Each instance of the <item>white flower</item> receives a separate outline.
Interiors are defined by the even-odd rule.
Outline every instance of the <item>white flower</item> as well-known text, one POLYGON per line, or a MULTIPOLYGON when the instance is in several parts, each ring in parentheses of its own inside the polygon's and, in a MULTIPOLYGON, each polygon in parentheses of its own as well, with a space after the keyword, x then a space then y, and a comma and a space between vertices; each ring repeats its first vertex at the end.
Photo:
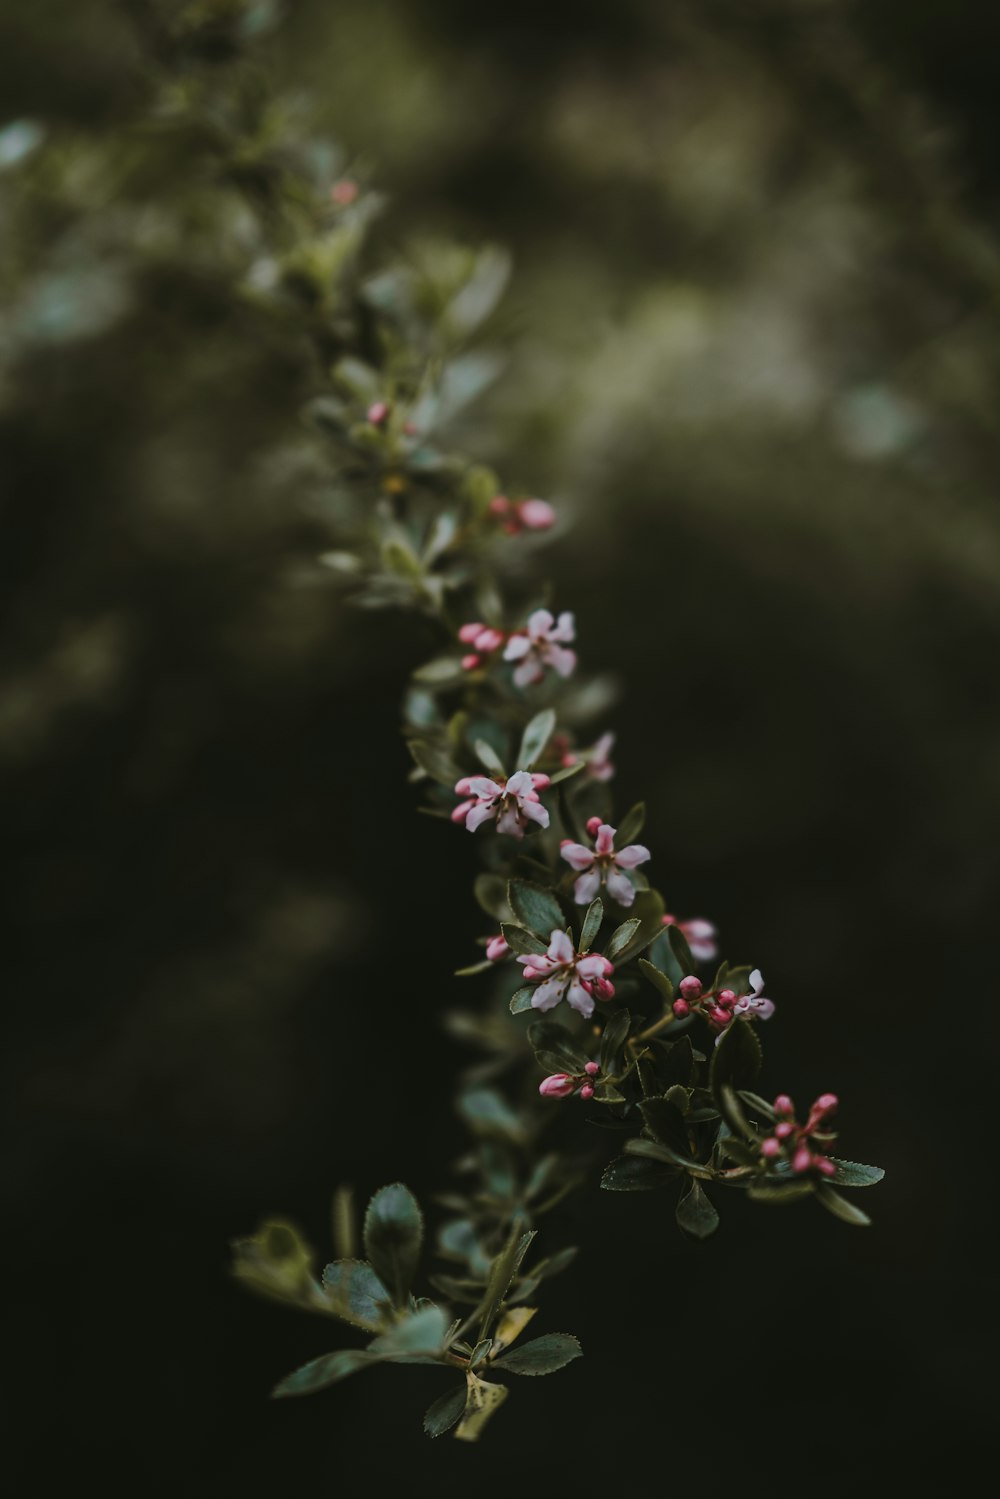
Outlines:
POLYGON ((549 826, 549 813, 541 804, 537 791, 549 786, 549 777, 543 774, 519 770, 506 779, 497 780, 484 776, 463 777, 456 783, 455 792, 467 798, 452 810, 452 821, 463 823, 471 833, 485 822, 496 819, 498 831, 521 839, 530 820, 545 828, 549 826))
POLYGON ((548 666, 565 678, 573 672, 577 659, 575 652, 566 648, 566 644, 575 639, 574 616, 567 611, 559 615, 558 622, 548 609, 538 609, 528 617, 525 631, 512 633, 504 651, 504 660, 518 662, 513 674, 514 685, 522 687, 541 681, 548 666))
POLYGON ((767 1020, 774 1014, 775 1008, 774 1002, 762 994, 764 983, 760 969, 756 969, 748 976, 751 992, 739 998, 733 1007, 734 1015, 767 1020))
POLYGON ((574 870, 583 871, 574 886, 574 899, 581 906, 592 901, 603 884, 614 899, 625 908, 631 906, 635 899, 635 887, 622 871, 632 869, 649 860, 650 852, 644 845, 632 844, 616 852, 614 846, 615 828, 594 818, 588 824, 588 831, 596 835, 594 850, 570 840, 564 840, 561 845, 561 856, 574 870))
POLYGON ((578 954, 565 930, 553 929, 546 954, 519 955, 517 962, 523 965, 525 980, 540 981, 532 997, 532 1007, 544 1012, 552 1009, 564 999, 584 1017, 589 1017, 594 1011, 594 989, 603 998, 612 998, 614 990, 607 977, 615 970, 611 961, 597 954, 578 954))

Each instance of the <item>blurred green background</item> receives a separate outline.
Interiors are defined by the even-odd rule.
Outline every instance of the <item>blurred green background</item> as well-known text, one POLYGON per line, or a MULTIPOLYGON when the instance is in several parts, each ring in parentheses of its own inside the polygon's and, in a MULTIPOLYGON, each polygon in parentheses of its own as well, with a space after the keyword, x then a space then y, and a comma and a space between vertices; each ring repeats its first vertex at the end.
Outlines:
MULTIPOLYGON (((279 1210, 323 1243, 332 1186, 403 1178, 424 1195, 443 1185, 458 1142, 448 1082, 464 1057, 434 1026, 449 960, 423 930, 445 902, 459 911, 458 963, 482 925, 465 896, 474 853, 451 829, 418 821, 397 728, 404 674, 430 647, 404 616, 346 614, 312 560, 328 541, 297 433, 310 370, 296 339, 267 334, 223 295, 217 224, 188 222, 180 238, 82 163, 74 181, 80 215, 37 215, 31 275, 3 259, 0 731, 5 879, 5 1196, 16 1356, 7 1359, 13 1428, 35 1493, 46 1475, 100 1477, 110 1492, 231 1493, 424 1475, 500 1493, 520 1474, 578 1482, 646 1468, 662 1482, 799 1482, 821 1496, 919 1471, 944 1483, 980 1452, 989 1366, 986 1102, 996 1069, 992 937, 1000 805, 998 424, 997 14, 976 3, 639 0, 469 7, 454 0, 302 0, 265 45, 274 75, 342 144, 335 168, 375 181, 390 198, 378 235, 389 251, 448 235, 510 248, 512 286, 490 330, 506 361, 495 387, 455 425, 453 440, 573 520, 546 557, 558 606, 576 609, 584 661, 620 678, 618 784, 648 799, 657 877, 677 912, 715 918, 728 956, 761 964, 780 1016, 766 1034, 768 1083, 807 1099, 832 1086, 842 1098, 842 1152, 887 1166, 866 1235, 802 1211, 776 1217, 727 1200, 722 1233, 702 1249, 679 1241, 667 1197, 578 1196, 559 1229, 586 1252, 548 1299, 544 1326, 578 1332, 589 1359, 511 1401, 479 1452, 424 1442, 418 1417, 438 1386, 421 1371, 381 1370, 309 1403, 266 1404, 272 1380, 329 1344, 328 1331, 241 1296, 225 1279, 226 1239, 279 1210), (389 1038, 356 1065, 375 1015, 389 1038)), ((37 3, 0 9, 2 114, 110 140, 145 91, 144 5, 37 3)), ((198 159, 193 147, 137 166, 142 192, 172 202, 198 159)))

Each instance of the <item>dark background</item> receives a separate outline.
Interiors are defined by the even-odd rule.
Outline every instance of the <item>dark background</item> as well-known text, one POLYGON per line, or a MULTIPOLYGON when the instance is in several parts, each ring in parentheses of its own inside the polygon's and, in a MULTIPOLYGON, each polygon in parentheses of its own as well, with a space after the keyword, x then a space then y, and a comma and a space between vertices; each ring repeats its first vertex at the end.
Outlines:
MULTIPOLYGON (((397 727, 404 675, 432 646, 405 617, 345 614, 312 566, 326 535, 284 471, 260 462, 292 433, 307 385, 293 350, 269 346, 192 274, 162 274, 125 313, 84 335, 31 346, 0 412, 5 471, 0 714, 4 867, 5 1131, 11 1438, 28 1460, 22 1488, 99 1479, 109 1492, 251 1493, 418 1480, 483 1490, 632 1481, 836 1492, 919 1475, 945 1483, 985 1454, 992 1293, 985 1135, 994 1067, 998 617, 996 19, 978 4, 612 5, 317 4, 299 4, 270 49, 279 80, 311 91, 351 162, 389 190, 386 244, 445 231, 512 247, 515 276, 495 330, 509 364, 455 439, 559 504, 577 523, 548 556, 559 606, 577 609, 584 662, 620 676, 618 782, 624 802, 646 795, 656 877, 676 910, 715 918, 728 956, 761 964, 781 1014, 766 1035, 768 1088, 841 1095, 841 1154, 885 1165, 888 1179, 865 1199, 876 1226, 858 1233, 806 1207, 779 1215, 727 1198, 721 1232, 700 1248, 679 1238, 667 1195, 578 1194, 546 1231, 585 1250, 548 1294, 539 1323, 579 1334, 588 1357, 553 1379, 518 1388, 478 1449, 423 1439, 419 1416, 442 1385, 432 1370, 381 1368, 307 1402, 268 1403, 274 1379, 330 1345, 329 1329, 244 1296, 226 1279, 227 1241, 270 1212, 290 1215, 326 1253, 331 1189, 403 1178, 424 1198, 445 1184, 458 1143, 448 1081, 465 1058, 434 1024, 452 958, 426 930, 445 905, 457 911, 456 962, 483 926, 466 897, 475 851, 450 828, 417 819, 397 727)), ((38 5, 2 13, 3 118, 30 115, 110 128, 135 99, 142 68, 119 7, 38 5)))

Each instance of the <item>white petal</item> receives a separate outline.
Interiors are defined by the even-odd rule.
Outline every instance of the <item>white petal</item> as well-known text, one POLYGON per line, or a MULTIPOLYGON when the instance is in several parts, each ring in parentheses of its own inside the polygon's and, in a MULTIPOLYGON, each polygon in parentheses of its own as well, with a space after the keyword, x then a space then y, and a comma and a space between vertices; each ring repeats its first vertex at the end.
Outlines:
POLYGON ((560 849, 561 857, 575 870, 582 871, 591 867, 594 862, 594 853, 582 844, 567 841, 560 849))
POLYGON ((567 648, 556 645, 550 645, 544 648, 543 654, 546 661, 560 676, 565 678, 571 675, 577 663, 577 656, 575 652, 567 648))
POLYGON ((507 793, 520 797, 534 791, 534 784, 531 774, 524 770, 518 770, 508 778, 506 789, 507 793))
POLYGON ((764 986, 761 970, 756 969, 751 972, 749 979, 750 988, 755 995, 760 994, 764 986))
POLYGON ((570 1006, 585 1018, 589 1018, 594 1012, 594 999, 577 980, 573 980, 570 984, 566 994, 566 998, 570 1006))
POLYGON ((523 660, 515 669, 513 673, 513 682, 517 687, 522 688, 541 680, 543 673, 533 652, 523 660))
POLYGON ((468 779, 469 792, 482 799, 491 799, 502 795, 504 789, 490 778, 483 776, 475 776, 468 779))
POLYGON ((592 868, 577 879, 574 885, 574 898, 576 903, 582 905, 589 904, 597 894, 600 887, 600 870, 592 868))
POLYGON ((633 844, 625 847, 617 853, 615 862, 620 868, 631 869, 649 860, 651 855, 648 849, 643 845, 633 844))
POLYGON ((577 974, 584 979, 591 980, 602 978, 605 972, 605 965, 606 961, 603 956, 596 954, 590 954, 578 960, 576 967, 577 974))
POLYGON ((535 640, 541 637, 548 637, 555 624, 555 618, 548 609, 542 608, 535 611, 527 618, 527 630, 530 637, 535 640))
POLYGON ((548 828, 550 821, 550 814, 538 801, 524 800, 520 804, 523 815, 534 821, 543 828, 548 828))
POLYGON ((465 824, 467 830, 474 832, 483 824, 493 819, 495 815, 495 810, 489 803, 481 802, 471 808, 466 817, 465 824))
POLYGON ((607 855, 614 851, 614 838, 616 829, 609 824, 603 823, 599 825, 595 845, 596 854, 607 855))
POLYGON ((557 628, 549 632, 549 639, 566 643, 571 642, 575 639, 575 619, 572 612, 565 611, 559 614, 557 628))
POLYGON ((533 994, 531 1004, 533 1009, 544 1011, 552 1009, 560 1002, 565 984, 565 978, 551 978, 538 985, 533 994))
POLYGON ((507 806, 501 813, 497 820, 498 832, 517 838, 523 838, 523 829, 516 804, 507 806))
POLYGON ((630 907, 635 901, 635 889, 625 874, 611 868, 606 875, 606 886, 611 896, 623 907, 630 907))
POLYGON ((553 929, 550 935, 550 941, 547 951, 547 955, 553 962, 564 964, 571 963, 575 955, 573 946, 567 933, 560 929, 553 929))

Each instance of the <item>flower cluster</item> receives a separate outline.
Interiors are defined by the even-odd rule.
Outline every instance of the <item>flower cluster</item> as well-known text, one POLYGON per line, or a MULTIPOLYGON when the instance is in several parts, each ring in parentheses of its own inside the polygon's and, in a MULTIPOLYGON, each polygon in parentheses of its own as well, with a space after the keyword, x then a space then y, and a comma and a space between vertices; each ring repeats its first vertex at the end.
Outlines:
POLYGON ((463 824, 472 833, 487 821, 496 820, 498 831, 521 839, 530 821, 545 829, 549 826, 549 814, 540 801, 538 791, 547 787, 550 782, 548 775, 521 770, 506 778, 495 779, 485 776, 462 777, 455 785, 455 793, 465 798, 450 814, 452 821, 463 824))
POLYGON ((491 655, 504 643, 506 637, 503 631, 479 622, 468 622, 458 630, 458 641, 473 647, 472 651, 463 656, 461 662, 462 668, 467 671, 475 670, 482 665, 484 657, 491 655))
POLYGON ((616 992, 610 978, 615 966, 601 955, 578 953, 566 931, 556 929, 551 932, 549 945, 545 953, 519 956, 517 960, 524 968, 523 976, 526 981, 538 983, 531 1000, 531 1008, 544 1012, 552 1009, 563 1000, 585 1018, 593 1014, 595 996, 603 1000, 611 999, 616 992))
POLYGON ((777 1120, 772 1133, 761 1142, 761 1155, 770 1163, 786 1160, 795 1174, 800 1175, 813 1171, 830 1178, 836 1174, 836 1165, 827 1155, 815 1149, 813 1140, 825 1146, 833 1142, 837 1135, 825 1127, 827 1119, 838 1108, 838 1099, 833 1093, 824 1093, 815 1100, 804 1125, 797 1124, 793 1102, 788 1095, 779 1095, 774 1102, 774 1110, 777 1120))
POLYGON ((525 530, 534 531, 546 531, 554 525, 557 513, 548 502, 537 498, 525 498, 513 501, 499 493, 491 500, 488 508, 490 515, 498 519, 503 530, 508 534, 515 535, 525 530))
POLYGON ((633 869, 651 859, 650 851, 642 844, 632 844, 616 851, 614 844, 616 829, 595 816, 588 820, 587 831, 595 840, 593 849, 568 839, 561 840, 560 855, 575 870, 582 872, 574 884, 574 900, 581 905, 589 904, 603 886, 622 907, 631 907, 635 899, 635 888, 624 871, 633 869))
POLYGON ((775 1003, 763 994, 764 981, 760 969, 754 969, 749 976, 749 991, 740 997, 730 988, 704 991, 701 980, 694 975, 687 975, 678 986, 679 997, 671 1007, 676 1018, 684 1018, 693 1012, 700 1013, 719 1033, 727 1028, 735 1018, 769 1020, 775 1012, 775 1003))
POLYGON ((575 1091, 583 1100, 588 1100, 594 1096, 593 1080, 600 1075, 600 1067, 597 1062, 591 1061, 586 1063, 581 1073, 572 1074, 563 1072, 548 1075, 540 1082, 538 1090, 541 1097, 562 1099, 571 1096, 575 1091))

